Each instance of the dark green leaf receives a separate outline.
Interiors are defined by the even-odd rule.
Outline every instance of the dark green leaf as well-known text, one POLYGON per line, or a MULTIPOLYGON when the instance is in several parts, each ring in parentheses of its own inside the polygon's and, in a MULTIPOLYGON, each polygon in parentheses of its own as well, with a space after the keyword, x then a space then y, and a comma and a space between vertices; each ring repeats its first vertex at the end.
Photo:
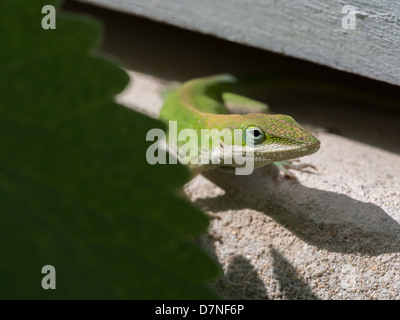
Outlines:
POLYGON ((187 170, 179 165, 149 165, 145 159, 146 150, 151 143, 146 141, 146 134, 150 129, 164 126, 159 122, 148 118, 113 102, 114 95, 122 90, 128 81, 127 74, 112 63, 95 55, 94 46, 99 42, 101 30, 100 25, 91 19, 61 14, 58 10, 56 30, 45 30, 41 28, 42 6, 50 4, 57 6, 59 1, 28 1, 15 0, 0 2, 0 32, 2 41, 0 53, 0 255, 0 298, 59 298, 204 299, 216 297, 206 284, 218 273, 218 266, 202 251, 190 242, 193 237, 205 232, 209 221, 202 213, 174 194, 190 178, 187 170), (56 270, 56 290, 44 290, 41 285, 43 265, 53 265, 56 270))

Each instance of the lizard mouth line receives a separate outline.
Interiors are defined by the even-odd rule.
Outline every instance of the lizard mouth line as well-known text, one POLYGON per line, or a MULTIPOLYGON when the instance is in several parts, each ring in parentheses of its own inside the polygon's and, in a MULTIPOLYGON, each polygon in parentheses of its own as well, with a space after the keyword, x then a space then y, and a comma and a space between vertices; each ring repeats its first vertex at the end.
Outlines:
POLYGON ((235 156, 240 156, 248 161, 254 161, 255 167, 262 166, 269 163, 297 158, 312 154, 318 151, 320 147, 320 143, 308 144, 286 146, 272 145, 256 147, 257 148, 245 147, 241 147, 235 150, 233 147, 232 155, 235 160, 235 156))

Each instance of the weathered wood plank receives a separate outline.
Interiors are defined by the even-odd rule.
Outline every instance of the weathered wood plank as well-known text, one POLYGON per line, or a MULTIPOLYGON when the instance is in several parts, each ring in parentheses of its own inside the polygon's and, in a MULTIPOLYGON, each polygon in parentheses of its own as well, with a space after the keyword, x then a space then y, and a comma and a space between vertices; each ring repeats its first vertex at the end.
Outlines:
MULTIPOLYGON (((400 0, 353 0, 349 2, 340 0, 203 0, 114 0, 80 0, 119 10, 144 16, 188 29, 216 36, 233 41, 311 61, 393 84, 400 85, 400 0), (341 24, 346 15, 342 10, 345 5, 351 5, 357 8, 355 16, 355 29, 345 29, 341 24)), ((346 27, 351 20, 345 19, 346 27)))

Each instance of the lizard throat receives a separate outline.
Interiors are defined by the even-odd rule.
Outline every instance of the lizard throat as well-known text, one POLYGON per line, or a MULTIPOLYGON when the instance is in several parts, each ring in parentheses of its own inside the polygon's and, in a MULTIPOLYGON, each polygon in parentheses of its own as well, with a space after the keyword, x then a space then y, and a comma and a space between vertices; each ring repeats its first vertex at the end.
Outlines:
POLYGON ((319 141, 312 144, 295 144, 291 145, 273 144, 269 144, 264 146, 252 147, 244 146, 246 147, 238 146, 224 146, 225 154, 228 152, 233 160, 231 164, 225 164, 221 158, 221 164, 231 166, 239 166, 235 159, 246 159, 246 161, 254 161, 254 167, 257 168, 273 162, 282 161, 301 157, 312 154, 319 150, 320 146, 319 141))

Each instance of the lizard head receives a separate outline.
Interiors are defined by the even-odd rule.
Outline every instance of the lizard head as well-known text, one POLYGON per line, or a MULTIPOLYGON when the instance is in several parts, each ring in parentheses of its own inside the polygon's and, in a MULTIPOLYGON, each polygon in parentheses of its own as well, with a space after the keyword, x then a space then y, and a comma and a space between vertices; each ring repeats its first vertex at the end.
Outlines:
POLYGON ((267 114, 252 113, 244 115, 224 115, 225 119, 224 124, 220 129, 230 129, 233 133, 234 141, 230 146, 222 144, 224 148, 232 147, 232 154, 240 152, 241 153, 250 151, 254 153, 255 168, 274 162, 296 158, 308 155, 314 153, 319 150, 320 145, 320 141, 296 122, 292 117, 285 115, 277 114, 273 115, 267 114))

